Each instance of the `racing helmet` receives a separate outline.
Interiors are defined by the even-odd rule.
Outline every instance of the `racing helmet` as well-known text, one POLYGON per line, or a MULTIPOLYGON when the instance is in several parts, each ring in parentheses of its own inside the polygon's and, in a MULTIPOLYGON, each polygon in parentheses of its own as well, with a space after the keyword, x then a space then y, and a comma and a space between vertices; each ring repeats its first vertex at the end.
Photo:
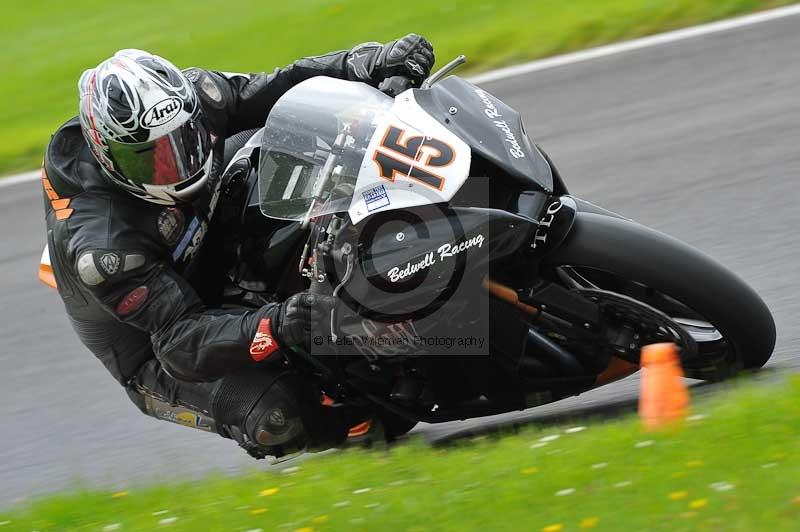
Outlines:
POLYGON ((173 64, 162 58, 140 50, 127 49, 120 51, 94 68, 84 72, 79 81, 81 129, 94 156, 107 176, 122 188, 143 199, 160 204, 174 204, 179 201, 188 201, 203 187, 211 170, 213 157, 213 139, 193 86, 173 64))

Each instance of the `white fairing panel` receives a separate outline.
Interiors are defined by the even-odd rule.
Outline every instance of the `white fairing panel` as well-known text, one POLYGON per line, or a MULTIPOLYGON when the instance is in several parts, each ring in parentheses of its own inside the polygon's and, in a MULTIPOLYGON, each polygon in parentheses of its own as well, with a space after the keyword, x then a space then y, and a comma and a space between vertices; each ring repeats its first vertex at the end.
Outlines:
POLYGON ((421 108, 415 100, 413 91, 409 90, 397 97, 394 104, 378 126, 371 140, 360 168, 352 201, 347 211, 354 225, 375 213, 449 201, 461 187, 468 177, 471 160, 471 151, 469 146, 421 108))

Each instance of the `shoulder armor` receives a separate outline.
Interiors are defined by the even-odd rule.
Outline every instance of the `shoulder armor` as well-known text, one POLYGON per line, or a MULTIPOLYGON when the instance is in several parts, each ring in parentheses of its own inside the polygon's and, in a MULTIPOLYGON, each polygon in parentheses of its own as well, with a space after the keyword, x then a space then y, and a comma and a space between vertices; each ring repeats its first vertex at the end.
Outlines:
POLYGON ((184 76, 193 84, 198 95, 205 104, 215 108, 221 108, 225 106, 224 87, 221 87, 219 82, 215 78, 212 73, 203 69, 192 67, 183 71, 184 76))

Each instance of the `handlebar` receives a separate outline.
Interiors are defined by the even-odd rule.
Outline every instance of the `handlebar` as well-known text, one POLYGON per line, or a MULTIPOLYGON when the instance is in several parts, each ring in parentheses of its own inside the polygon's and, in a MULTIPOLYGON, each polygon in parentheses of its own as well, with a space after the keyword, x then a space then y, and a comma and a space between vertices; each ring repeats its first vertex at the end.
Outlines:
MULTIPOLYGON (((413 80, 405 76, 393 76, 382 81, 378 87, 380 91, 391 97, 395 97, 416 85, 413 80)), ((428 89, 441 80, 458 67, 466 62, 466 56, 460 55, 430 76, 422 82, 418 87, 424 90, 428 89)))
POLYGON ((333 291, 331 286, 328 281, 320 281, 312 278, 308 291, 312 294, 323 295, 333 295, 333 291))
POLYGON ((403 76, 394 76, 383 80, 379 85, 377 89, 391 97, 395 97, 404 92, 413 86, 413 82, 410 78, 403 76))

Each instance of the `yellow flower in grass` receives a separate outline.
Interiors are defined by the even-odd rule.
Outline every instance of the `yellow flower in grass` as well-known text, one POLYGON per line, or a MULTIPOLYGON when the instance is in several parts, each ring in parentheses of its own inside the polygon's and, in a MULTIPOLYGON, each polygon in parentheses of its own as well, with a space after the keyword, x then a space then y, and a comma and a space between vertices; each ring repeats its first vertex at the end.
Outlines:
POLYGON ((262 490, 259 492, 259 496, 263 497, 266 496, 271 496, 278 493, 280 491, 278 487, 272 487, 274 488, 269 488, 262 490))
POLYGON ((698 499, 691 501, 688 505, 690 509, 699 509, 703 508, 707 506, 707 499, 698 499))
POLYGON ((589 517, 581 520, 578 526, 582 529, 588 529, 596 527, 600 519, 596 517, 589 517))
POLYGON ((686 466, 691 468, 696 467, 700 467, 704 465, 704 462, 701 460, 692 460, 688 462, 687 461, 686 466))
POLYGON ((260 515, 267 512, 268 511, 267 508, 257 508, 250 510, 250 514, 253 515, 260 515))
POLYGON ((671 500, 680 500, 685 498, 689 495, 687 491, 677 491, 669 493, 668 498, 671 500))
POLYGON ((314 529, 311 527, 303 527, 301 528, 295 529, 295 531, 293 532, 314 532, 314 529))
POLYGON ((112 494, 111 497, 116 499, 117 498, 121 498, 125 497, 129 495, 129 492, 127 491, 120 491, 112 494))
POLYGON ((312 523, 317 524, 321 524, 326 522, 330 519, 328 515, 322 515, 315 517, 312 519, 312 523))
POLYGON ((552 524, 542 528, 542 532, 561 532, 564 528, 563 524, 552 524))
POLYGON ((539 469, 536 467, 529 467, 522 470, 522 474, 527 475, 529 475, 534 474, 539 472, 539 469))

